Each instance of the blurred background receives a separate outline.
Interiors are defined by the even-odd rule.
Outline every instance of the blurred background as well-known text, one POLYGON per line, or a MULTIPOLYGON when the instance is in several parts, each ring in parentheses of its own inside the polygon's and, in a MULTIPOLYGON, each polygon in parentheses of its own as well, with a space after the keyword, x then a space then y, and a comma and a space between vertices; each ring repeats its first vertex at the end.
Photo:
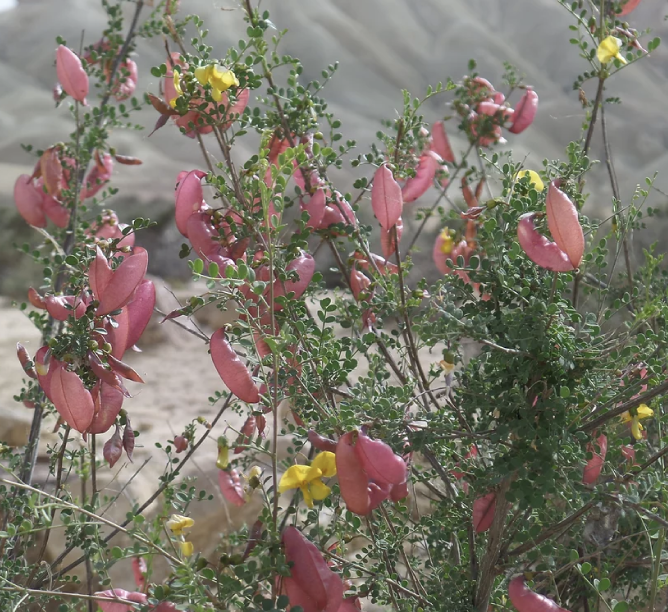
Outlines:
MULTIPOLYGON (((561 158, 569 141, 579 139, 584 115, 572 82, 587 66, 569 40, 572 16, 554 0, 264 0, 261 8, 269 10, 278 30, 289 28, 281 51, 303 59, 305 80, 319 79, 322 68, 339 60, 340 68, 327 92, 331 110, 341 119, 343 135, 359 142, 356 154, 365 152, 383 118, 393 119, 402 103, 401 87, 422 96, 427 85, 466 75, 469 58, 476 60, 479 73, 500 86, 504 60, 516 65, 541 98, 536 122, 519 136, 508 135, 516 160, 526 158, 527 167, 539 167, 543 158, 561 158)), ((12 192, 16 175, 31 171, 34 160, 19 144, 32 143, 38 150, 65 138, 73 126, 66 103, 56 110, 53 101, 55 36, 62 35, 74 49, 97 40, 105 24, 105 14, 94 0, 0 0, 0 165, 0 294, 23 292, 33 264, 18 254, 12 244, 24 241, 29 231, 14 210, 12 192)), ((152 250, 152 272, 167 279, 188 277, 187 268, 177 255, 181 241, 172 219, 174 181, 179 171, 202 166, 197 142, 183 137, 171 123, 148 138, 158 116, 150 107, 134 117, 146 130, 115 133, 111 141, 119 153, 140 157, 145 163, 139 167, 116 166, 114 182, 121 192, 105 205, 117 209, 123 221, 139 215, 158 221, 158 228, 139 237, 152 250)), ((628 203, 638 182, 668 168, 668 124, 666 117, 668 54, 665 43, 652 55, 610 80, 605 95, 622 97, 622 104, 608 108, 608 123, 623 200, 628 203)), ((181 0, 181 12, 201 15, 210 31, 209 40, 220 57, 246 33, 241 10, 235 0, 181 0)), ((627 19, 639 31, 652 27, 652 34, 642 41, 668 33, 667 0, 645 0, 627 19)), ((158 83, 149 68, 165 61, 163 40, 140 41, 136 58, 141 78, 136 93, 158 92, 158 83)), ((590 216, 608 217, 611 196, 603 163, 588 178, 590 216)), ((417 273, 433 274, 429 253, 438 223, 431 225, 417 260, 417 273)), ((447 115, 448 94, 433 98, 424 110, 428 122, 447 115)), ((349 168, 336 176, 338 190, 350 190, 355 176, 349 168)), ((650 204, 662 208, 667 198, 653 190, 650 204)), ((597 132, 592 147, 593 158, 601 158, 601 139, 597 132)), ((668 193, 668 174, 662 174, 655 184, 660 191, 668 193)), ((645 240, 655 240, 664 229, 655 223, 645 240)), ((255 139, 235 151, 240 158, 250 153, 255 139)), ((431 205, 436 194, 428 193, 414 206, 431 205)), ((587 97, 595 97, 595 83, 585 84, 587 97)), ((455 150, 463 150, 467 143, 454 137, 455 150)))

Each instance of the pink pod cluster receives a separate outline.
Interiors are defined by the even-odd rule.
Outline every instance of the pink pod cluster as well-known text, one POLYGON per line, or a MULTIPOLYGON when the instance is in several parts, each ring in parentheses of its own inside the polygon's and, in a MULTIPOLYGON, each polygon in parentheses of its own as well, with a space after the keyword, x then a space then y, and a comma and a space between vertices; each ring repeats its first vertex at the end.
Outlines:
POLYGON ((551 242, 537 231, 534 224, 536 213, 527 213, 521 216, 518 226, 518 242, 528 257, 536 264, 546 269, 557 272, 571 271, 578 268, 584 254, 585 243, 584 236, 577 209, 573 203, 563 191, 558 188, 554 181, 550 183, 546 200, 546 211, 549 230, 555 242, 551 242))
POLYGON ((41 177, 36 179, 24 173, 18 177, 14 186, 14 199, 17 210, 26 222, 33 226, 42 228, 47 226, 47 218, 60 228, 66 228, 69 222, 70 211, 44 189, 44 181, 41 177))
POLYGON ((353 431, 345 434, 339 439, 336 449, 336 465, 341 495, 350 511, 359 515, 367 515, 384 501, 390 499, 397 501, 407 496, 407 467, 405 461, 383 442, 369 438, 364 432, 353 431))
MULTIPOLYGON (((43 298, 33 291, 31 303, 46 310, 56 319, 80 318, 98 302, 92 313, 98 327, 106 329, 107 335, 95 333, 91 337, 101 346, 107 343, 111 345, 111 353, 104 353, 91 349, 80 363, 70 364, 53 357, 46 346, 40 348, 35 355, 35 368, 40 385, 64 421, 75 430, 84 433, 103 433, 112 426, 121 409, 124 397, 129 395, 122 379, 144 382, 134 369, 121 360, 126 350, 136 344, 149 322, 155 303, 155 289, 152 282, 144 279, 147 263, 147 255, 144 249, 137 248, 113 270, 98 246, 95 258, 88 271, 91 295, 48 297, 43 298), (88 368, 99 380, 88 390, 72 366, 88 368), (108 317, 115 312, 113 323, 108 317)), ((130 435, 127 431, 121 443, 131 457, 130 435)))
POLYGON ((290 526, 283 530, 281 538, 284 548, 286 559, 291 565, 290 576, 282 578, 281 591, 288 596, 291 606, 301 606, 304 612, 339 612, 343 603, 344 584, 339 575, 331 569, 316 546, 302 535, 297 528, 290 526))
POLYGON ((518 575, 510 581, 508 589, 508 595, 511 602, 518 612, 569 612, 559 606, 552 600, 529 589, 526 585, 523 575, 518 575))
POLYGON ((490 528, 495 516, 496 504, 496 492, 491 492, 474 500, 472 511, 472 517, 474 529, 478 534, 486 531, 490 528))
POLYGON ((114 161, 112 156, 107 153, 100 155, 100 151, 96 151, 94 157, 94 163, 93 167, 87 174, 84 180, 84 184, 81 193, 81 199, 86 199, 94 196, 108 183, 111 178, 111 174, 113 170, 114 161))

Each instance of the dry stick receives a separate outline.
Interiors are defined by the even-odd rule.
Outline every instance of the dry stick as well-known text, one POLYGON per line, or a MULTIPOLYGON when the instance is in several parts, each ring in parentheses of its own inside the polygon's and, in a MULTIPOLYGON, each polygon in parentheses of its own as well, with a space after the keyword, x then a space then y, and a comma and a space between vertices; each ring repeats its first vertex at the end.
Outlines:
MULTIPOLYGON (((605 110, 603 105, 601 111, 601 122, 605 160, 609 175, 614 198, 619 203, 621 202, 618 184, 608 139, 605 118, 605 110)), ((634 283, 629 251, 628 238, 628 232, 624 222, 623 216, 620 212, 618 215, 621 222, 617 224, 622 234, 622 245, 630 290, 633 292, 634 283)))
MULTIPOLYGON (((202 333, 189 327, 183 323, 173 318, 167 320, 173 323, 180 327, 189 333, 202 340, 203 340, 207 345, 210 341, 209 337, 202 333)), ((164 317, 170 316, 158 308, 154 307, 153 311, 164 317)))
MULTIPOLYGON (((166 479, 163 483, 138 509, 131 518, 128 518, 104 538, 103 542, 107 542, 120 532, 125 530, 123 528, 133 521, 134 517, 139 515, 147 509, 160 495, 180 472, 183 467, 205 440, 213 429, 231 403, 233 397, 231 393, 226 399, 216 416, 211 423, 211 429, 207 428, 199 441, 195 444, 178 465, 172 474, 170 479, 166 479)), ((54 575, 51 579, 56 580, 66 573, 80 564, 85 560, 83 555, 54 575)), ((76 547, 70 544, 51 565, 52 568, 56 566, 76 547)), ((38 588, 44 583, 46 579, 42 579, 35 584, 33 588, 38 588)))
POLYGON ((511 506, 510 502, 506 498, 506 494, 510 487, 511 477, 509 476, 502 481, 496 492, 496 507, 493 521, 489 531, 486 550, 481 560, 474 601, 474 606, 477 612, 487 612, 496 574, 495 570, 502 544, 505 521, 511 506))

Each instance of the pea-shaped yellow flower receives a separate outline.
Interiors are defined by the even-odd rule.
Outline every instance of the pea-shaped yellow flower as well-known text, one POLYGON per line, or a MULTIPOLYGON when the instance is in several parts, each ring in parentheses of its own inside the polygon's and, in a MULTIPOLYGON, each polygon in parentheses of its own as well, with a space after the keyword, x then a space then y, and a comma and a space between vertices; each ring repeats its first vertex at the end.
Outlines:
POLYGON ((537 172, 530 170, 523 170, 518 172, 516 176, 517 181, 518 180, 528 176, 530 183, 538 193, 544 191, 544 184, 537 172))
POLYGON ((174 68, 173 75, 173 82, 174 88, 177 94, 176 96, 169 101, 169 105, 173 108, 175 108, 176 104, 178 98, 184 94, 182 90, 180 81, 181 75, 180 71, 174 68))
POLYGON ((279 494, 291 489, 301 489, 305 502, 309 508, 313 508, 313 500, 319 501, 325 499, 331 491, 330 487, 324 484, 321 479, 334 476, 336 472, 335 453, 324 451, 316 456, 310 466, 302 465, 292 465, 283 475, 279 483, 279 494))
POLYGON ((222 98, 222 93, 233 86, 238 87, 240 83, 233 71, 229 70, 218 64, 210 64, 210 65, 198 67, 195 71, 195 77, 201 85, 206 86, 207 84, 211 86, 212 96, 216 102, 220 102, 222 98))
POLYGON ((194 551, 194 546, 192 542, 188 541, 183 541, 178 544, 180 544, 181 554, 185 557, 191 557, 194 551))
POLYGON ((623 64, 627 64, 626 59, 621 55, 620 50, 622 46, 622 40, 612 36, 607 36, 599 45, 597 51, 597 59, 603 64, 607 64, 616 58, 623 64))
POLYGON ((179 536, 183 535, 183 530, 191 528, 194 524, 194 520, 190 518, 181 515, 173 514, 170 519, 166 521, 166 525, 171 531, 175 536, 179 536))
POLYGON ((442 231, 439 237, 441 240, 440 251, 444 254, 449 254, 452 252, 454 245, 454 241, 451 230, 446 227, 442 231))
POLYGON ((640 404, 633 415, 631 411, 624 412, 621 416, 624 423, 631 422, 631 430, 633 437, 637 440, 643 439, 642 438, 643 427, 639 420, 652 417, 655 412, 645 404, 640 404))

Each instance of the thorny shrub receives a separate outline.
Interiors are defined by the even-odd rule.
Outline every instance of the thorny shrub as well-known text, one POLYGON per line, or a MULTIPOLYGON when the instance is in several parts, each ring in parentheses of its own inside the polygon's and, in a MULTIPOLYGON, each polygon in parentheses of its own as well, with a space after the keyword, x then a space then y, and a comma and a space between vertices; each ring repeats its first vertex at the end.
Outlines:
POLYGON ((55 56, 56 103, 69 105, 77 127, 65 140, 37 152, 34 173, 16 179, 16 209, 45 240, 27 253, 44 271, 43 281, 20 307, 42 333, 42 346, 34 355, 17 348, 27 378, 16 400, 35 411, 30 440, 24 449, 1 447, 0 603, 3 610, 37 609, 123 611, 292 610, 346 612, 377 604, 397 610, 600 610, 655 609, 664 582, 665 517, 663 403, 667 389, 666 278, 663 255, 649 249, 640 268, 631 267, 629 236, 642 228, 648 189, 639 187, 629 202, 620 198, 605 126, 606 84, 660 44, 627 24, 638 1, 560 4, 572 15, 572 42, 587 68, 574 84, 587 119, 562 158, 527 168, 506 149, 539 113, 539 94, 508 64, 503 82, 492 84, 470 66, 470 74, 429 88, 422 98, 403 92, 403 106, 367 153, 357 155, 322 95, 337 66, 324 69, 321 81, 304 82, 300 60, 279 53, 281 37, 266 12, 245 1, 246 34, 233 49, 218 49, 199 17, 179 18, 177 0, 148 7, 136 0, 131 23, 123 21, 122 5, 104 0, 109 24, 99 41, 87 41, 79 53, 60 38, 55 56), (112 167, 142 163, 113 149, 113 130, 132 126, 132 113, 149 102, 157 112, 156 129, 180 129, 186 145, 204 152, 200 168, 174 176, 175 219, 194 278, 205 281, 207 290, 163 318, 172 326, 210 303, 238 312, 235 322, 203 338, 200 368, 216 368, 222 380, 211 424, 194 414, 187 429, 161 444, 170 466, 152 494, 117 525, 101 513, 113 497, 97 487, 96 477, 133 451, 132 400, 123 381, 144 382, 122 359, 140 339, 155 307, 155 286, 145 275, 150 254, 134 243, 149 219, 119 219, 113 210, 112 167), (208 494, 181 484, 179 473, 191 457, 216 467, 225 502, 243 508, 252 494, 263 499, 263 510, 237 533, 228 534, 225 555, 205 558, 189 538, 191 508, 208 494), (593 220, 587 185, 592 135, 603 134, 614 199, 605 220, 593 220), (161 89, 134 97, 141 61, 132 56, 138 37, 162 37, 168 41, 164 63, 151 69, 161 89), (55 413, 60 443, 49 449, 51 479, 44 490, 32 485, 42 419, 55 413), (433 283, 411 272, 413 253, 433 247, 433 283), (55 561, 44 558, 50 530, 64 528, 67 546, 55 561), (359 174, 352 193, 344 193, 329 172, 348 164, 359 174), (246 421, 235 435, 222 431, 220 417, 235 409, 246 421), (112 584, 108 570, 117 563, 132 569, 136 583, 112 584), (422 115, 424 102, 441 100, 443 117, 431 123, 422 115), (258 143, 252 156, 235 163, 238 142, 258 143), (326 289, 322 269, 334 262, 338 289, 326 289), (218 437, 217 458, 201 446, 206 437, 218 437), (468 147, 453 149, 447 135, 458 131, 468 147), (75 490, 65 482, 73 471, 83 484, 75 490), (158 514, 145 515, 154 500, 163 499, 158 514), (70 573, 85 565, 85 585, 70 573), (216 148, 224 161, 215 164, 206 151, 216 148), (167 561, 167 574, 154 570, 159 557, 167 561), (282 438, 288 455, 276 453, 282 438))

